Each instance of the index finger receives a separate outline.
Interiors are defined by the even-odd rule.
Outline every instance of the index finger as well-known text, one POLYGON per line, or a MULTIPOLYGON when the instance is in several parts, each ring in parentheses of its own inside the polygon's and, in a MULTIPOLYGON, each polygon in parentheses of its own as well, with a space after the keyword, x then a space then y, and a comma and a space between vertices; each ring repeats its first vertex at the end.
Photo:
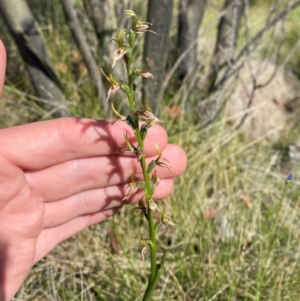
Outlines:
MULTIPOLYGON (((62 118, 57 120, 44 121, 18 126, 0 130, 0 153, 13 163, 23 169, 36 170, 73 159, 112 155, 118 154, 123 155, 125 154, 123 150, 125 146, 124 137, 126 132, 131 142, 135 142, 135 137, 131 128, 124 122, 118 121, 112 124, 111 122, 102 120, 99 121, 90 119, 78 118, 62 118)), ((153 156, 158 153, 154 145, 157 144, 163 150, 167 144, 167 135, 165 131, 162 127, 156 125, 150 128, 145 141, 145 152, 146 156, 153 156)))

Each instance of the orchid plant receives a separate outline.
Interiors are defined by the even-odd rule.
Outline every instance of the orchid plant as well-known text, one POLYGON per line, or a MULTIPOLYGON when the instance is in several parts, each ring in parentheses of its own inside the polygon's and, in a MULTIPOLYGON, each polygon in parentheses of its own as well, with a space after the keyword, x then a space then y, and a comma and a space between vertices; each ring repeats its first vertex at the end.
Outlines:
POLYGON ((149 72, 150 66, 144 69, 133 66, 134 59, 133 52, 137 39, 137 35, 147 32, 155 33, 150 30, 151 23, 140 21, 135 13, 130 10, 125 10, 126 14, 130 16, 132 20, 131 25, 128 29, 122 29, 114 40, 117 44, 117 48, 113 55, 112 70, 118 62, 124 62, 127 73, 127 80, 116 80, 111 71, 108 75, 102 72, 110 85, 107 95, 107 101, 109 101, 112 109, 117 118, 127 123, 132 129, 136 138, 136 145, 130 142, 126 133, 124 137, 125 146, 124 151, 128 151, 134 154, 142 169, 143 177, 143 181, 137 181, 132 173, 131 181, 126 195, 123 200, 126 200, 139 190, 143 191, 142 196, 138 202, 138 208, 142 213, 147 223, 147 230, 144 228, 141 229, 139 242, 143 259, 148 248, 150 251, 151 268, 148 283, 142 301, 150 300, 157 285, 160 276, 162 272, 166 257, 166 250, 163 250, 163 254, 160 260, 158 260, 157 251, 157 240, 156 236, 158 228, 162 224, 166 226, 174 226, 168 215, 165 214, 163 206, 153 198, 156 186, 159 184, 160 179, 157 175, 156 170, 157 166, 169 168, 169 164, 162 157, 162 152, 156 144, 157 153, 157 157, 147 165, 144 152, 144 143, 148 130, 155 124, 161 124, 161 120, 156 117, 147 103, 137 101, 135 96, 135 81, 140 76, 153 80, 153 75, 149 72), (117 91, 122 91, 127 97, 129 105, 130 111, 126 117, 120 114, 114 105, 113 98, 117 91))

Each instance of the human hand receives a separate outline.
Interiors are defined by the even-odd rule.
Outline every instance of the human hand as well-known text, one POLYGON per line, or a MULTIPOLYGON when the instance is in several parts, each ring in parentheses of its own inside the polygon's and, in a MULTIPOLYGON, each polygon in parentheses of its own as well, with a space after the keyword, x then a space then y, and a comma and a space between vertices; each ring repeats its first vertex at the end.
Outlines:
MULTIPOLYGON (((135 138, 130 128, 122 122, 111 123, 107 121, 99 121, 77 118, 64 118, 55 120, 34 123, 0 130, 0 278, 0 300, 10 300, 20 287, 32 266, 53 249, 57 244, 93 224, 103 221, 118 211, 124 204, 122 200, 126 193, 132 170, 142 179, 140 167, 135 157, 123 152, 124 136, 126 132, 133 143, 135 138)), ((153 126, 147 135, 145 152, 148 162, 157 157, 156 143, 163 152, 163 157, 171 164, 170 171, 164 168, 157 168, 157 176, 164 176, 157 188, 154 195, 156 199, 164 198, 171 192, 173 185, 173 178, 183 172, 186 166, 186 155, 180 147, 167 143, 167 133, 159 126, 153 126)), ((5 49, 0 41, 0 95, 2 91, 5 67, 5 49)), ((130 202, 137 201, 140 196, 138 192, 130 198, 130 202)))

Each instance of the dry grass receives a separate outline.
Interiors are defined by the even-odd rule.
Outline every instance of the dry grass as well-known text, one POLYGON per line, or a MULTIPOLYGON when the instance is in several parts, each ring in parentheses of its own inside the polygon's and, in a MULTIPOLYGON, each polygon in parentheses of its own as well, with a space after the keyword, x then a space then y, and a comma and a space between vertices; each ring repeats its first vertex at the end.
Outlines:
MULTIPOLYGON (((300 207, 299 186, 297 179, 288 187, 283 198, 281 196, 285 181, 285 177, 280 170, 280 161, 270 162, 274 152, 268 143, 260 141, 246 143, 220 124, 211 129, 208 135, 195 126, 172 138, 184 145, 190 158, 188 170, 177 182, 173 196, 165 202, 173 217, 176 227, 160 234, 160 243, 163 247, 167 244, 170 250, 164 273, 154 300, 297 300, 300 287, 300 249, 299 245, 300 225, 299 205, 300 207)), ((34 268, 16 300, 139 300, 143 291, 148 273, 148 261, 142 261, 140 251, 133 248, 139 236, 141 225, 141 218, 138 213, 131 213, 128 207, 113 219, 93 227, 62 244, 34 268), (118 254, 112 253, 110 234, 112 230, 119 245, 120 250, 118 254)))

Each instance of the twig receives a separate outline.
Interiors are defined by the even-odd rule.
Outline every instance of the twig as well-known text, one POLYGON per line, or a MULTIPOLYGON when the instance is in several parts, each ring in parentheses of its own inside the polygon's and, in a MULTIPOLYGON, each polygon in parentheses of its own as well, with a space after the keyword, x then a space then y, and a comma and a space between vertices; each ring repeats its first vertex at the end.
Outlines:
MULTIPOLYGON (((300 6, 300 1, 297 1, 286 9, 284 10, 275 17, 269 22, 265 25, 265 27, 260 30, 255 36, 248 40, 248 41, 240 51, 236 58, 233 58, 232 63, 233 65, 237 63, 247 51, 247 49, 251 46, 252 48, 254 43, 255 44, 264 34, 267 31, 278 22, 283 18, 291 11, 297 7, 300 6)), ((230 66, 226 71, 219 83, 218 88, 224 84, 231 76, 235 74, 235 71, 231 72, 232 68, 230 66)))
MULTIPOLYGON (((199 35, 198 39, 197 39, 190 44, 189 47, 184 50, 177 59, 170 70, 166 75, 164 80, 160 91, 159 94, 162 95, 164 94, 167 87, 172 77, 178 68, 180 64, 186 57, 191 50, 196 46, 199 41, 199 39, 212 29, 216 24, 224 15, 226 12, 226 10, 223 10, 219 15, 217 19, 213 21, 203 30, 202 34, 199 35)), ((192 69, 190 73, 196 73, 198 72, 194 72, 192 69)), ((190 76, 189 75, 188 73, 186 77, 190 76)))
POLYGON ((62 86, 59 78, 56 73, 47 50, 47 48, 38 32, 38 30, 35 24, 35 20, 26 1, 22 0, 7 0, 5 1, 0 1, 0 14, 4 17, 5 23, 14 39, 19 50, 22 58, 25 64, 33 86, 38 96, 45 101, 48 112, 52 117, 57 118, 70 115, 70 112, 65 103, 65 96, 62 90, 62 86))
MULTIPOLYGON (((257 79, 256 78, 260 71, 260 70, 257 71, 255 75, 252 69, 251 63, 249 61, 248 64, 252 81, 253 84, 246 110, 239 123, 236 128, 237 130, 241 128, 244 123, 249 115, 249 108, 252 106, 256 90, 261 89, 265 87, 270 84, 276 75, 278 70, 277 64, 279 60, 280 48, 281 50, 282 45, 282 41, 284 37, 286 20, 288 14, 285 14, 282 18, 284 19, 283 22, 279 36, 278 41, 276 44, 275 58, 275 62, 276 62, 274 70, 271 75, 264 83, 260 84, 257 83, 257 79)), ((247 13, 247 8, 248 8, 246 4, 246 10, 245 15, 246 23, 245 21, 247 39, 248 41, 250 29, 249 22, 249 19, 247 13)), ((250 57, 251 53, 250 45, 246 48, 247 55, 248 59, 250 57)), ((266 24, 268 25, 271 18, 272 12, 275 8, 271 7, 269 17, 266 24)))

